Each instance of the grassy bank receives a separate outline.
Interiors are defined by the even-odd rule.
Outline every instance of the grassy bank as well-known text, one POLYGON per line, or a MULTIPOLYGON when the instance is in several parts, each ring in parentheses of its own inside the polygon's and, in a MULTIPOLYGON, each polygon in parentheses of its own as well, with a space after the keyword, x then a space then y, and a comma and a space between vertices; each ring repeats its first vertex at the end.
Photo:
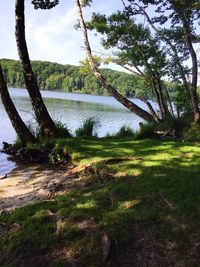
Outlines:
POLYGON ((89 266, 94 267, 103 266, 110 262, 110 266, 199 266, 200 214, 200 146, 195 144, 152 140, 133 141, 126 139, 122 140, 78 139, 58 140, 57 148, 62 147, 69 151, 75 161, 81 164, 98 161, 89 171, 82 172, 79 177, 83 182, 83 187, 75 188, 56 198, 31 205, 18 209, 10 214, 2 214, 0 218, 0 266, 4 267, 27 266, 89 266), (102 163, 101 160, 112 158, 122 158, 129 157, 131 159, 113 164, 102 163))

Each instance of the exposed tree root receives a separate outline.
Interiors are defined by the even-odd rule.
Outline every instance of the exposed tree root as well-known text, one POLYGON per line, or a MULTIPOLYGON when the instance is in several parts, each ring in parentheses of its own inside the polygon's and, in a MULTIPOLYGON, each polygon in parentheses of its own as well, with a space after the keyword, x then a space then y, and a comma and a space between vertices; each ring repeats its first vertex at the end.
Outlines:
POLYGON ((96 161, 81 165, 82 166, 78 166, 74 168, 66 173, 66 176, 73 174, 77 174, 82 172, 88 169, 89 168, 90 168, 97 164, 114 164, 126 161, 141 160, 143 159, 140 157, 134 156, 136 157, 125 157, 111 158, 103 160, 96 161))

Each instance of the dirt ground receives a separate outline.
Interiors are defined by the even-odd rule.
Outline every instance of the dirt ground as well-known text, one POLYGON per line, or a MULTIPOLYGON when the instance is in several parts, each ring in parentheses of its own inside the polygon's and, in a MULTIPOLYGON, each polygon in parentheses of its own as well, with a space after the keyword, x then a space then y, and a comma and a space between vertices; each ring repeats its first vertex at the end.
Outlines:
POLYGON ((58 193, 61 193, 71 188, 76 184, 76 187, 82 184, 77 174, 73 174, 69 171, 75 167, 73 166, 69 166, 58 168, 45 167, 38 164, 33 165, 19 166, 15 169, 3 179, 0 179, 0 211, 5 210, 10 210, 36 201, 41 200, 47 199, 58 193))

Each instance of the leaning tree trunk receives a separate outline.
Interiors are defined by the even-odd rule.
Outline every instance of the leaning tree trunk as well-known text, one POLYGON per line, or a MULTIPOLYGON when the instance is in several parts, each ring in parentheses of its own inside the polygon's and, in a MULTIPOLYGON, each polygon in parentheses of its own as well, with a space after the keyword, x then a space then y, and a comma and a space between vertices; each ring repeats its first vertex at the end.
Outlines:
POLYGON ((190 86, 191 101, 194 115, 194 120, 196 123, 200 123, 200 116, 199 101, 197 91, 198 72, 198 62, 196 53, 193 46, 188 24, 186 20, 184 18, 182 19, 183 25, 183 29, 185 37, 185 41, 192 59, 192 80, 190 86))
MULTIPOLYGON (((140 8, 140 15, 141 13, 145 17, 152 28, 161 39, 162 40, 168 44, 172 51, 174 56, 174 58, 176 62, 178 69, 180 75, 186 92, 187 94, 189 91, 189 85, 187 81, 183 66, 182 65, 180 61, 179 55, 176 47, 173 43, 171 39, 163 34, 162 31, 159 30, 152 21, 147 12, 141 6, 140 8)), ((174 109, 170 103, 171 109, 172 110, 174 109)), ((140 7, 136 4, 135 3, 136 7, 140 7)))
POLYGON ((36 141, 35 137, 32 135, 30 131, 22 120, 9 94, 6 82, 5 81, 1 66, 0 64, 0 94, 2 102, 10 120, 14 129, 16 132, 19 138, 23 144, 32 143, 36 141))
POLYGON ((96 77, 107 91, 118 101, 131 111, 147 122, 151 122, 155 121, 155 117, 132 102, 119 93, 114 87, 110 85, 102 74, 97 67, 93 59, 91 49, 88 38, 87 29, 84 21, 80 0, 76 0, 76 3, 80 21, 80 26, 83 33, 84 42, 87 54, 88 61, 93 72, 96 77))
POLYGON ((15 33, 18 51, 19 56, 20 60, 23 70, 24 78, 26 87, 28 91, 35 114, 37 121, 41 130, 42 135, 47 136, 57 136, 57 129, 44 104, 38 85, 37 81, 33 72, 29 56, 25 36, 25 25, 24 4, 24 0, 16 0, 16 6, 15 10, 16 20, 16 29, 15 33))
POLYGON ((154 94, 160 110, 162 120, 172 116, 165 102, 162 90, 162 84, 160 79, 152 69, 146 58, 144 53, 142 49, 138 47, 137 42, 135 42, 135 47, 140 54, 143 59, 143 60, 148 71, 148 75, 146 79, 150 81, 154 94))
POLYGON ((171 118, 173 116, 170 112, 165 101, 163 93, 163 88, 162 83, 159 77, 156 77, 157 91, 159 99, 159 101, 161 105, 163 115, 163 119, 171 118))
POLYGON ((156 100, 157 104, 158 102, 159 111, 160 109, 161 118, 164 119, 168 116, 166 116, 166 111, 163 99, 163 94, 162 96, 159 86, 158 88, 158 83, 156 78, 150 73, 149 75, 151 83, 153 90, 156 100))

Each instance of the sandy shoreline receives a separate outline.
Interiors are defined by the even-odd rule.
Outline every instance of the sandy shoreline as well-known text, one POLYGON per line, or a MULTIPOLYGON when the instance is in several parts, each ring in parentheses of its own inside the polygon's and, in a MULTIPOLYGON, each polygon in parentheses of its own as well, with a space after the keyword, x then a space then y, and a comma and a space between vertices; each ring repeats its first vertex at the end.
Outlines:
POLYGON ((19 166, 12 171, 5 179, 0 179, 0 211, 5 210, 9 210, 31 203, 41 200, 50 198, 54 191, 59 191, 61 192, 67 188, 70 188, 74 186, 74 182, 78 180, 77 175, 68 175, 67 170, 73 167, 60 168, 54 169, 49 168, 45 168, 38 164, 33 165, 19 166), (57 188, 59 184, 60 188, 57 188))

